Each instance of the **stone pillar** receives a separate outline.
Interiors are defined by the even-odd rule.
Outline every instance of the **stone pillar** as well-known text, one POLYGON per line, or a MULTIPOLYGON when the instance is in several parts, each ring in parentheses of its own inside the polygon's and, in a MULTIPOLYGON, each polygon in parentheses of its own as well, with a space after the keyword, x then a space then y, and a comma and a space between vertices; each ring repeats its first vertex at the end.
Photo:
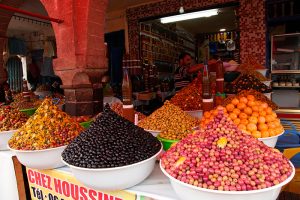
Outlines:
POLYGON ((76 115, 74 116, 83 115, 87 115, 94 114, 93 101, 93 88, 89 85, 73 85, 71 86, 63 86, 64 92, 65 92, 66 100, 65 111, 71 115, 76 115))
POLYGON ((105 56, 104 33, 105 16, 108 0, 73 0, 55 1, 41 0, 50 16, 64 20, 64 23, 60 24, 52 23, 56 37, 58 58, 54 62, 54 68, 55 72, 62 80, 66 98, 66 112, 72 115, 88 115, 95 114, 101 111, 103 102, 101 79, 103 75, 107 70, 106 60, 105 56))
MULTIPOLYGON (((58 1, 40 0, 50 17, 64 20, 62 24, 52 23, 56 39, 57 49, 57 54, 58 58, 54 60, 54 72, 62 79, 63 85, 62 87, 65 91, 67 112, 72 115, 87 115, 99 112, 102 108, 102 92, 101 81, 102 76, 107 70, 105 55, 104 32, 105 16, 108 0, 68 0, 58 1)), ((1 10, 0 15, 0 37, 6 35, 7 27, 11 18, 14 13, 1 10)), ((7 5, 19 8, 25 0, 2 0, 1 3, 7 5)), ((4 61, 0 55, 0 83, 6 80, 6 75, 2 66, 4 61)), ((3 43, 0 39, 0 49, 3 49, 3 43)))

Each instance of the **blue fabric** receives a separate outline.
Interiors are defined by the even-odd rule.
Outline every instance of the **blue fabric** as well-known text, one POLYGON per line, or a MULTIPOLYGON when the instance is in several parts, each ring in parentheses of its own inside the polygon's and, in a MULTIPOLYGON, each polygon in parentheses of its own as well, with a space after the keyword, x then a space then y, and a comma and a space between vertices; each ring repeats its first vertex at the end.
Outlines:
POLYGON ((24 41, 20 39, 14 38, 10 38, 9 37, 8 42, 9 53, 13 55, 26 55, 26 46, 24 41))
POLYGON ((17 57, 11 57, 10 59, 9 57, 7 64, 8 78, 8 82, 12 91, 20 92, 22 89, 22 83, 23 73, 21 60, 17 57))
POLYGON ((53 77, 55 76, 53 68, 52 59, 51 57, 44 57, 43 64, 40 69, 40 72, 41 76, 48 77, 53 77))

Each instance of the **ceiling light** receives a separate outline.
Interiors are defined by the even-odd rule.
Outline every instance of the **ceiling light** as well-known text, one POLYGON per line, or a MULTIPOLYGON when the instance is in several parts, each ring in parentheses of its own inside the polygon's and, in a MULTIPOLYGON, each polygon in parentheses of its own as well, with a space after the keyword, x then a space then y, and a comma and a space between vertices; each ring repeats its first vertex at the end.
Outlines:
POLYGON ((192 19, 204 17, 210 17, 218 14, 218 9, 212 9, 210 10, 200 11, 177 15, 161 18, 161 23, 169 23, 174 22, 187 20, 192 19))
POLYGON ((224 28, 222 28, 218 31, 223 32, 227 30, 224 28))

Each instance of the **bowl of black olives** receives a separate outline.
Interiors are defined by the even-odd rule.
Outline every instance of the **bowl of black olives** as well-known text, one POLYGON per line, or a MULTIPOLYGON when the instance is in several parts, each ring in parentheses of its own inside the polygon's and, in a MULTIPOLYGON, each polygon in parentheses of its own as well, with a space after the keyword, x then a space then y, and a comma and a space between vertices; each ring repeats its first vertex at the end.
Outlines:
POLYGON ((155 162, 162 150, 162 145, 160 141, 150 133, 128 121, 111 110, 109 106, 105 106, 102 114, 97 117, 92 124, 73 140, 62 153, 62 161, 69 166, 75 178, 83 184, 93 189, 109 191, 122 190, 133 186, 139 183, 149 176, 155 166, 155 162))
POLYGON ((151 157, 143 161, 129 165, 121 166, 123 167, 101 168, 87 168, 77 167, 69 164, 62 160, 67 166, 69 166, 75 178, 84 185, 91 188, 98 190, 112 191, 123 190, 134 186, 138 184, 144 180, 150 175, 154 168, 157 159, 161 152, 162 148, 161 147, 160 151, 151 157))

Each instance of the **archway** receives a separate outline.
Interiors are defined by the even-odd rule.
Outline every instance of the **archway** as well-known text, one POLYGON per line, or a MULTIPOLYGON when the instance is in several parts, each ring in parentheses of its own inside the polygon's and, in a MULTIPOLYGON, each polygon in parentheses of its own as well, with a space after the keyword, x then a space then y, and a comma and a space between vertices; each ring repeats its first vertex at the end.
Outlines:
MULTIPOLYGON (((7 44, 3 54, 4 64, 7 72, 9 85, 11 86, 12 91, 20 92, 22 88, 22 79, 25 79, 29 81, 28 87, 33 90, 35 90, 40 86, 48 85, 54 91, 59 91, 58 87, 54 88, 50 86, 55 82, 60 84, 60 78, 56 76, 53 70, 53 59, 57 57, 56 52, 56 42, 54 32, 51 23, 45 20, 25 15, 21 13, 14 13, 8 25, 6 33, 7 39, 7 44), (19 62, 7 62, 7 60, 13 58, 22 60, 21 68, 14 65, 19 62), (15 76, 21 74, 20 78, 15 76)), ((49 16, 42 3, 38 0, 30 0, 24 2, 19 9, 45 16, 49 16)))
MULTIPOLYGON (((101 76, 105 73, 107 69, 105 56, 104 35, 105 16, 108 0, 89 0, 91 1, 81 0, 74 1, 72 0, 56 1, 40 0, 48 14, 51 17, 64 20, 61 24, 51 22, 55 34, 57 46, 57 59, 54 60, 54 71, 62 80, 67 102, 70 102, 71 107, 66 106, 66 111, 71 110, 82 102, 89 104, 87 111, 79 111, 73 114, 77 115, 84 114, 91 114, 91 111, 97 112, 94 108, 100 108, 94 104, 96 100, 99 105, 99 93, 101 76), (93 90, 93 95, 87 95, 85 99, 78 100, 76 90, 83 87, 87 87, 93 90), (85 73, 89 78, 89 83, 86 85, 86 79, 74 78, 79 73, 85 73)), ((3 42, 7 28, 9 22, 14 13, 1 10, 0 15, 1 20, 0 33, 0 49, 3 49, 3 42)), ((2 0, 1 3, 2 4, 18 8, 26 1, 22 0, 11 1, 6 0, 2 0)), ((3 67, 0 67, 0 82, 6 81, 6 77, 3 67)), ((0 66, 4 65, 2 56, 0 59, 0 66)))

